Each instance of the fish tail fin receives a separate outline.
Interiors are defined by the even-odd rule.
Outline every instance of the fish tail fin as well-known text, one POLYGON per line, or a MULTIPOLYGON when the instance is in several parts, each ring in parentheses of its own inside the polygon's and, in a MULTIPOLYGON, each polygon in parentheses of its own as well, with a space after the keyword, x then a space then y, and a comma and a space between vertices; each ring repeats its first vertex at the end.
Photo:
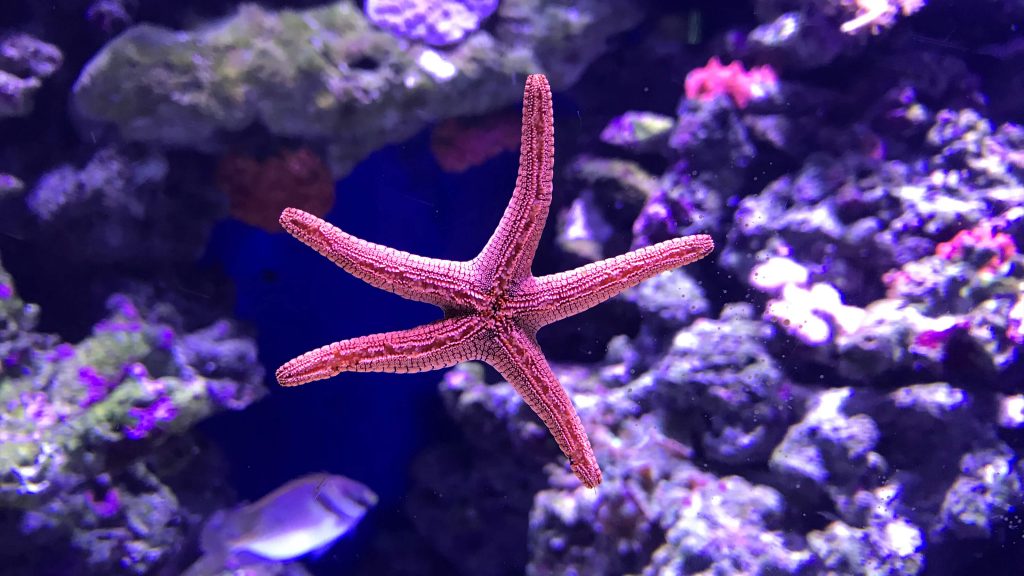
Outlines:
POLYGON ((226 567, 226 556, 222 553, 205 553, 184 571, 181 576, 216 576, 222 573, 226 567))
POLYGON ((224 525, 228 515, 222 510, 216 510, 210 517, 203 526, 203 530, 199 536, 199 544, 203 551, 209 554, 215 554, 224 550, 226 538, 224 532, 224 525))
POLYGON ((225 556, 227 552, 228 543, 234 535, 230 530, 229 514, 223 509, 212 514, 207 520, 202 529, 199 539, 199 543, 202 550, 207 554, 225 556))
POLYGON ((184 571, 181 576, 215 576, 222 573, 226 568, 229 553, 228 544, 231 534, 226 533, 230 528, 230 514, 225 510, 221 510, 212 514, 205 522, 199 536, 199 547, 204 554, 184 571))

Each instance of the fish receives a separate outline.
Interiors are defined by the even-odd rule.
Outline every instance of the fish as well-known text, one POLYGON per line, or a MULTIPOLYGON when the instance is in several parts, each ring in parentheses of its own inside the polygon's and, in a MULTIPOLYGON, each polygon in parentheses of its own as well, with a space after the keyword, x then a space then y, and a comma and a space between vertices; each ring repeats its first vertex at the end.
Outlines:
POLYGON ((294 560, 311 553, 326 551, 342 536, 353 530, 379 499, 368 486, 343 476, 315 473, 292 480, 254 503, 214 513, 206 522, 200 536, 200 546, 204 554, 184 572, 182 576, 211 576, 246 565, 294 560))

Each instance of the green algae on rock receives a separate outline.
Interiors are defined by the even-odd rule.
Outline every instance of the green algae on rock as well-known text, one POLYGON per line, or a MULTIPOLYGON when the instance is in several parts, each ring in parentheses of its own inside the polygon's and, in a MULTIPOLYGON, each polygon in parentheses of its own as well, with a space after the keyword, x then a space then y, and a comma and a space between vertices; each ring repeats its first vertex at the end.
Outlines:
POLYGON ((492 31, 478 30, 450 49, 440 49, 402 39, 376 28, 349 1, 303 10, 270 11, 248 4, 228 19, 190 31, 176 31, 149 25, 135 26, 104 47, 83 70, 74 87, 71 107, 84 124, 112 124, 126 140, 219 153, 226 135, 258 123, 274 136, 299 139, 323 146, 336 177, 346 174, 354 164, 377 148, 409 138, 431 122, 450 117, 481 114, 518 101, 522 74, 544 71, 556 89, 573 84, 588 64, 604 51, 606 39, 635 25, 642 16, 640 8, 625 0, 552 1, 506 0, 496 14, 492 31))
MULTIPOLYGON (((70 542, 73 566, 62 565, 69 573, 142 574, 178 561, 176 555, 204 514, 228 503, 219 457, 190 429, 199 421, 219 411, 242 409, 266 393, 254 341, 238 334, 230 322, 222 320, 200 330, 186 330, 177 314, 166 304, 137 305, 134 298, 117 294, 109 300, 110 315, 95 325, 91 334, 76 344, 34 331, 40 308, 22 301, 9 274, 0 266, 0 512, 26 532, 23 560, 35 563, 55 540, 70 542), (201 486, 189 481, 192 474, 205 479, 201 486)), ((4 566, 23 574, 24 565, 4 566)))

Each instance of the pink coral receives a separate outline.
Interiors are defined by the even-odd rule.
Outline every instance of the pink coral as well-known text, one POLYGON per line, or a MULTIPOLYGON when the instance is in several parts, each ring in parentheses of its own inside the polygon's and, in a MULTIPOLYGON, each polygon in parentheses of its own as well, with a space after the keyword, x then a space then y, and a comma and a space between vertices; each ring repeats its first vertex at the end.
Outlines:
POLYGON ((981 223, 972 229, 959 231, 951 240, 938 244, 936 248, 936 255, 948 260, 959 260, 964 258, 967 253, 984 250, 994 254, 978 272, 984 274, 994 274, 1017 253, 1017 248, 1011 236, 1003 232, 996 232, 994 226, 989 223, 981 223))
POLYGON ((688 73, 685 82, 685 92, 688 99, 710 100, 722 94, 728 94, 739 108, 744 108, 750 100, 763 97, 777 90, 778 80, 775 71, 768 65, 753 67, 748 72, 738 60, 723 66, 717 57, 711 57, 707 65, 701 68, 696 68, 688 73))

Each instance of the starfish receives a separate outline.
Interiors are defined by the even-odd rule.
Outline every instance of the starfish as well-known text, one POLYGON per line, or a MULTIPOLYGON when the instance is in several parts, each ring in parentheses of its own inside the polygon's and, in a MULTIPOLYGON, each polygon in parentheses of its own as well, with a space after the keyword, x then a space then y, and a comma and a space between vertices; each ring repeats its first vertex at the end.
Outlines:
POLYGON ((693 262, 710 253, 715 245, 708 234, 676 238, 562 273, 534 277, 530 269, 546 220, 552 196, 554 142, 551 92, 546 77, 538 74, 527 77, 523 107, 520 165, 512 198, 491 238, 476 257, 468 261, 451 261, 422 257, 359 239, 317 217, 295 208, 285 208, 279 220, 286 231, 348 272, 371 285, 409 299, 436 305, 444 311, 443 319, 414 328, 347 339, 310 351, 282 365, 275 374, 281 386, 294 386, 332 377, 344 371, 409 373, 447 368, 465 361, 480 360, 494 367, 513 387, 547 427, 579 480, 590 489, 600 484, 603 477, 586 432, 566 390, 560 384, 537 343, 536 334, 541 327, 582 312, 659 273, 693 262))

